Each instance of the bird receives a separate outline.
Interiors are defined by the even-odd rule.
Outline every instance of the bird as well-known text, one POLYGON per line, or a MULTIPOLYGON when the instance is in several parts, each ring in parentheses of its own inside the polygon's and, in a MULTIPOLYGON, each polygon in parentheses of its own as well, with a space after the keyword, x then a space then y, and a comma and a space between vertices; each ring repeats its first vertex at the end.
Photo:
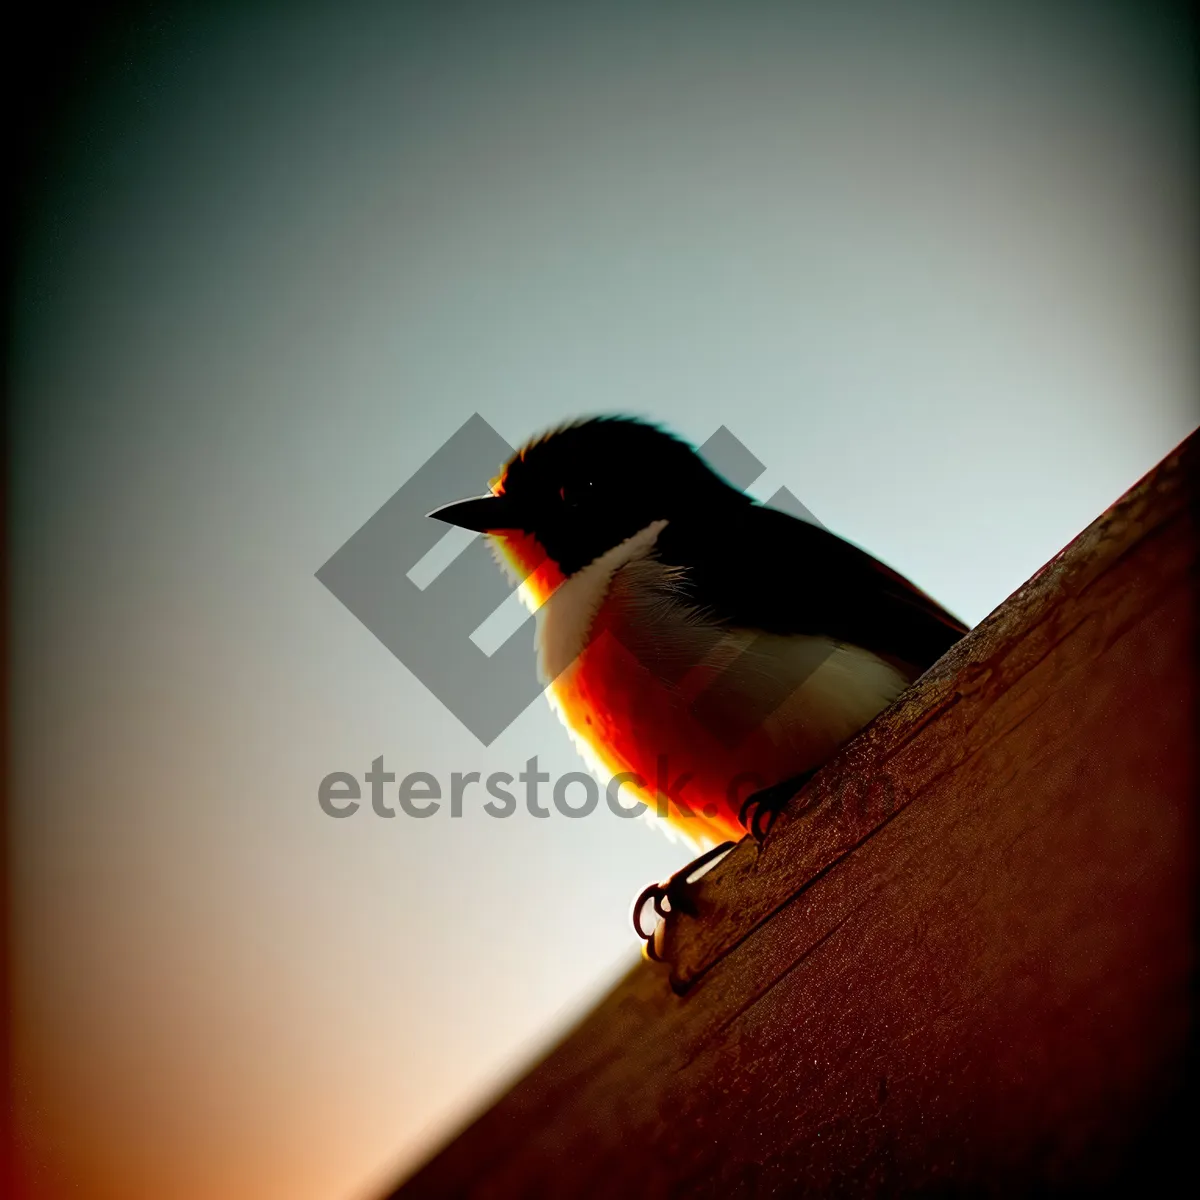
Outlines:
POLYGON ((619 783, 653 820, 703 854, 665 882, 646 888, 634 906, 634 929, 652 947, 646 912, 691 911, 694 882, 747 831, 762 843, 778 813, 826 761, 966 633, 969 628, 902 575, 824 527, 762 504, 720 476, 689 443, 657 424, 635 417, 602 415, 571 421, 532 438, 505 462, 486 493, 437 508, 431 518, 483 534, 536 618, 536 653, 547 697, 594 773, 619 783))

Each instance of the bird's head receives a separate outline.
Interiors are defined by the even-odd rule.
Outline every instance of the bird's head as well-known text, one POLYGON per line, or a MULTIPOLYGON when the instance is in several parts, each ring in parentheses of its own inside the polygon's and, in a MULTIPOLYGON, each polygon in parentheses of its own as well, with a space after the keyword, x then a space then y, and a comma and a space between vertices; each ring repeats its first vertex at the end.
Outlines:
POLYGON ((511 564, 523 577, 533 572, 534 591, 543 593, 656 520, 669 520, 682 513, 701 515, 713 506, 745 501, 743 495, 719 477, 687 443, 652 425, 630 418, 598 417, 563 426, 530 441, 508 460, 486 495, 449 504, 429 514, 442 522, 490 534, 511 564))

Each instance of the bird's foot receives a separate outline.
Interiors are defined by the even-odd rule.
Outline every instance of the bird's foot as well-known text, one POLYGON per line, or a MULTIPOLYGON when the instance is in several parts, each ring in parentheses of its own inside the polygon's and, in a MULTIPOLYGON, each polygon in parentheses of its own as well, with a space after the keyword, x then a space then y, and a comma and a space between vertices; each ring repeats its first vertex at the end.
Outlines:
POLYGON ((695 900, 695 884, 705 873, 734 848, 735 842, 728 841, 709 850, 674 874, 664 883, 650 885, 638 896, 633 909, 633 926, 639 937, 643 939, 648 957, 657 961, 654 943, 657 920, 650 923, 651 912, 657 919, 664 919, 668 913, 682 913, 693 916, 698 915, 695 900))
POLYGON ((809 781, 817 772, 813 769, 787 779, 751 794, 742 804, 738 818, 757 843, 761 846, 778 816, 792 799, 809 781))

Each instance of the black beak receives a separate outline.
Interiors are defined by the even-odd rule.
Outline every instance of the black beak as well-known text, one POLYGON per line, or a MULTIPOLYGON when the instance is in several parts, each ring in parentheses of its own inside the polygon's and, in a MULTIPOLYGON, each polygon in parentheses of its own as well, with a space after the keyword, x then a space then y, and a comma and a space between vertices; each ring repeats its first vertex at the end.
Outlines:
POLYGON ((441 507, 427 514, 430 518, 473 531, 484 532, 521 527, 515 507, 510 499, 502 495, 487 494, 483 496, 458 501, 441 507))

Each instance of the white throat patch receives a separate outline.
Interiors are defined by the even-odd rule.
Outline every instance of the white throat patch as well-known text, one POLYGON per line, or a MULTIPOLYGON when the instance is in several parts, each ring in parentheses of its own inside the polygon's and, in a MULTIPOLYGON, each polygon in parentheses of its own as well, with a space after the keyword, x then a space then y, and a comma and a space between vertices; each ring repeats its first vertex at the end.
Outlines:
POLYGON ((538 612, 538 637, 539 663, 544 680, 552 681, 575 660, 585 647, 592 624, 607 594, 613 577, 622 567, 647 556, 668 522, 664 519, 655 521, 597 558, 563 582, 538 612))

